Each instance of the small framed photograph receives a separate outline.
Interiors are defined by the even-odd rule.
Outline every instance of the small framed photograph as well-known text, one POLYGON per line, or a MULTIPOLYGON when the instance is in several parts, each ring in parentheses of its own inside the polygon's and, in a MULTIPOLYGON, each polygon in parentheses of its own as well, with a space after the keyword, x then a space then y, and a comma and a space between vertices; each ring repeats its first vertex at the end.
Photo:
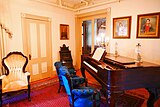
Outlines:
POLYGON ((160 30, 159 32, 160 28, 160 13, 151 13, 147 14, 142 14, 137 16, 137 38, 159 38, 160 36, 160 30))
POLYGON ((130 38, 130 34, 131 24, 131 16, 127 16, 125 17, 113 18, 113 38, 130 38))
POLYGON ((64 24, 60 24, 60 40, 69 40, 69 25, 64 24))

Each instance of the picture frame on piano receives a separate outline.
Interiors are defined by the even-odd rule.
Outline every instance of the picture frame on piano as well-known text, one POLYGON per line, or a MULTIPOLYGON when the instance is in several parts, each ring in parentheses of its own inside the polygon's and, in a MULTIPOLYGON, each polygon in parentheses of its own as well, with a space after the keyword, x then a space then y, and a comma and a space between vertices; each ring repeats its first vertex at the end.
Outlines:
POLYGON ((125 39, 123 38, 128 39, 130 38, 131 23, 131 16, 125 16, 127 17, 123 17, 113 18, 113 38, 120 39, 125 39))

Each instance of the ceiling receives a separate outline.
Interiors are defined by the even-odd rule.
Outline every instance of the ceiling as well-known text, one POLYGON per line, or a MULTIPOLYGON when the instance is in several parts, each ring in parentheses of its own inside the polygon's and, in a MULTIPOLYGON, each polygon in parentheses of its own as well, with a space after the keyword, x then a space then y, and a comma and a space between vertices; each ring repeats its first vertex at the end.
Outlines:
POLYGON ((107 4, 116 2, 120 2, 120 0, 33 0, 35 1, 51 5, 56 6, 62 8, 71 10, 76 11, 82 10, 87 8, 91 8, 95 6, 107 4))

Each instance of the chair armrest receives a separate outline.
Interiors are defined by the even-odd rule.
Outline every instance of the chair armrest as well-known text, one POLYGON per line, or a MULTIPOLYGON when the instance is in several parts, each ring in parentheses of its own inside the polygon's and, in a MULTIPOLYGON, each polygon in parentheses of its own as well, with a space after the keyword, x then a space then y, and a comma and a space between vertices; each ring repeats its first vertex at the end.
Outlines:
POLYGON ((71 80, 73 87, 76 86, 80 86, 78 85, 82 84, 86 82, 86 79, 82 77, 77 76, 73 76, 72 75, 71 80))
POLYGON ((7 76, 6 75, 2 75, 1 77, 0 75, 0 83, 1 87, 0 88, 3 89, 4 87, 8 82, 7 76))
POLYGON ((25 73, 26 76, 30 76, 30 74, 27 70, 25 73))
POLYGON ((1 75, 0 78, 1 80, 7 76, 5 75, 1 75))
POLYGON ((72 68, 68 69, 68 71, 70 74, 71 75, 76 75, 76 71, 72 68))
POLYGON ((30 74, 27 70, 25 73, 25 75, 27 76, 27 80, 29 87, 30 85, 30 74))

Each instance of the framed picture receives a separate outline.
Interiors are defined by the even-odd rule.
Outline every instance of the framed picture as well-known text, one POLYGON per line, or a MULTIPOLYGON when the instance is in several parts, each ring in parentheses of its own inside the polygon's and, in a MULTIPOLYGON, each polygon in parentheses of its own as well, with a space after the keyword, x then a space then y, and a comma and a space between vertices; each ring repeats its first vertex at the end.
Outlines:
POLYGON ((69 38, 69 25, 64 24, 60 24, 60 40, 68 40, 69 38))
POLYGON ((148 14, 142 14, 137 16, 137 38, 159 38, 160 36, 160 30, 159 32, 160 28, 160 13, 152 13, 148 14))
POLYGON ((127 16, 125 17, 113 18, 113 38, 130 38, 130 34, 131 24, 131 16, 127 16))

